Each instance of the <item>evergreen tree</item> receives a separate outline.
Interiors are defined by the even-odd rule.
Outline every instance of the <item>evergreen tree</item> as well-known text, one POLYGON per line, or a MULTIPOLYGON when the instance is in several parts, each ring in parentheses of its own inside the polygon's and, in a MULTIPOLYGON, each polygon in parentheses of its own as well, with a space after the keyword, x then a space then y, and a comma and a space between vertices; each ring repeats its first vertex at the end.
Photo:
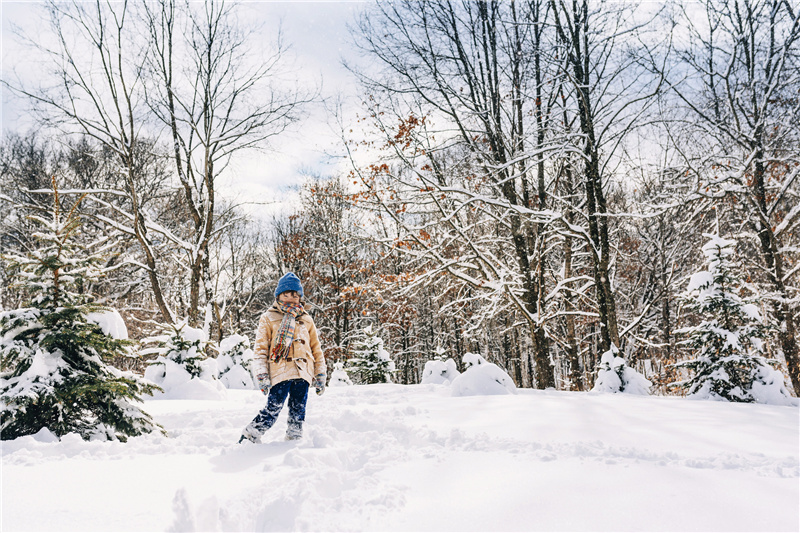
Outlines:
POLYGON ((189 326, 186 319, 174 324, 163 325, 163 334, 145 339, 141 342, 152 345, 140 351, 143 356, 155 355, 155 358, 148 361, 149 366, 145 370, 145 378, 157 384, 162 391, 153 397, 179 399, 202 399, 221 400, 225 398, 227 389, 219 377, 217 359, 208 356, 208 350, 213 348, 213 343, 209 342, 206 330, 189 326))
POLYGON ((82 248, 78 243, 80 223, 75 211, 78 203, 66 215, 60 211, 58 195, 54 179, 54 206, 50 219, 34 216, 29 217, 42 230, 33 235, 39 247, 27 256, 8 256, 15 288, 33 296, 26 308, 0 312, 0 404, 0 429, 3 441, 34 433, 46 428, 58 437, 74 432, 86 439, 121 440, 160 428, 137 405, 141 394, 151 392, 154 387, 133 374, 116 369, 109 364, 115 357, 130 356, 130 341, 104 334, 102 327, 88 317, 110 311, 95 303, 87 288, 102 275, 103 249, 96 246, 82 248))
POLYGON ((699 272, 691 276, 684 298, 691 309, 703 318, 700 324, 678 330, 688 338, 683 342, 694 350, 695 358, 675 364, 680 368, 688 368, 693 377, 675 384, 685 388, 690 395, 698 398, 740 402, 784 403, 789 398, 782 373, 773 369, 762 355, 765 329, 756 306, 739 296, 742 291, 742 283, 734 274, 731 261, 736 245, 736 241, 723 239, 716 235, 705 234, 710 240, 702 248, 708 264, 708 270, 699 272))
POLYGON ((391 375, 395 370, 395 365, 389 354, 384 348, 382 339, 373 331, 372 326, 368 326, 364 329, 362 338, 355 342, 352 356, 347 362, 347 370, 357 383, 364 384, 387 383, 392 382, 391 375))
POLYGON ((646 377, 628 365, 624 358, 620 357, 618 348, 613 344, 610 350, 603 353, 600 362, 597 367, 597 378, 592 389, 593 392, 625 393, 629 394, 648 395, 652 384, 646 377))
POLYGON ((143 339, 142 343, 151 346, 140 351, 143 356, 156 355, 155 359, 148 361, 149 365, 145 372, 145 377, 150 380, 161 385, 169 381, 168 375, 176 372, 188 374, 188 379, 217 379, 217 371, 210 372, 206 350, 209 343, 205 332, 201 329, 188 326, 187 319, 177 323, 163 325, 163 334, 143 339))
POLYGON ((252 375, 251 366, 254 356, 248 337, 242 335, 234 334, 223 339, 219 344, 219 354, 217 358, 218 378, 227 388, 240 389, 256 389, 252 375))
POLYGON ((344 363, 340 362, 335 362, 333 368, 329 384, 330 387, 343 386, 349 386, 353 385, 353 383, 346 371, 344 367, 344 363))

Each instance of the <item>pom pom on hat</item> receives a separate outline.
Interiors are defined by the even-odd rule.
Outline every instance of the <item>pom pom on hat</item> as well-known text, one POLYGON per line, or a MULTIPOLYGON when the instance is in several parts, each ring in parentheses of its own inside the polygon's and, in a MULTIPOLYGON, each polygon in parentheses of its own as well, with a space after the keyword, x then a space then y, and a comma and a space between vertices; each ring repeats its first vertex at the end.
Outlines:
POLYGON ((288 291, 296 291, 302 298, 304 295, 303 288, 300 280, 294 273, 290 272, 280 278, 274 293, 275 298, 282 293, 288 291))

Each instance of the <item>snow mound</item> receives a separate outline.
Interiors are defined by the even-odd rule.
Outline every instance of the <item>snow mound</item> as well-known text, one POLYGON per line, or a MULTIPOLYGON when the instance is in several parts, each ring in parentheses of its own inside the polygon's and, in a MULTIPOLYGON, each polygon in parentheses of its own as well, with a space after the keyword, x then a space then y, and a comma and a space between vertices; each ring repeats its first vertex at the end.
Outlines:
POLYGON ((592 390, 593 392, 616 393, 622 392, 622 393, 638 395, 649 395, 652 383, 643 376, 643 375, 627 365, 624 359, 618 356, 616 350, 613 349, 606 352, 602 355, 595 384, 592 390))
POLYGON ((60 439, 47 428, 45 426, 36 433, 31 436, 35 441, 43 443, 51 443, 58 442, 60 439))
POLYGON ((255 388, 253 379, 251 373, 246 369, 240 365, 234 365, 220 375, 219 380, 227 389, 241 389, 250 390, 255 388))
POLYGON ((223 400, 227 398, 226 389, 220 381, 213 378, 217 373, 216 361, 209 359, 204 360, 199 363, 202 369, 202 374, 198 377, 193 377, 183 366, 169 359, 162 358, 161 364, 147 366, 144 377, 162 387, 163 392, 154 392, 152 399, 214 400, 223 400))
POLYGON ((352 381, 347 373, 344 369, 344 365, 340 362, 334 363, 334 367, 329 384, 330 387, 349 386, 353 385, 352 381))
POLYGON ((124 340, 129 338, 126 325, 122 317, 116 309, 108 309, 108 310, 89 313, 86 314, 86 319, 90 322, 97 324, 102 330, 104 335, 117 339, 124 340))
POLYGON ((173 399, 180 400, 199 400, 220 401, 226 399, 226 390, 222 384, 218 382, 210 382, 194 378, 186 382, 175 385, 165 393, 155 392, 152 399, 162 399, 169 400, 173 399))
POLYGON ((255 383, 251 371, 251 365, 254 358, 254 354, 250 347, 249 337, 235 334, 222 339, 219 344, 219 355, 216 359, 218 370, 218 378, 227 389, 245 389, 249 390, 256 389, 255 383))
POLYGON ((435 360, 427 361, 423 370, 421 384, 449 384, 461 374, 457 369, 456 364, 450 357, 445 361, 435 360))
POLYGON ((516 393, 516 387, 510 376, 498 366, 487 362, 481 355, 467 353, 462 360, 468 368, 465 372, 455 377, 451 384, 451 396, 507 395, 516 393))
POLYGON ((462 362, 467 369, 473 366, 478 366, 484 364, 488 364, 485 358, 479 354, 476 353, 466 352, 462 358, 462 362))
POLYGON ((798 398, 792 398, 785 385, 785 378, 783 373, 765 364, 764 366, 760 367, 751 389, 750 393, 757 403, 775 405, 798 406, 798 398))

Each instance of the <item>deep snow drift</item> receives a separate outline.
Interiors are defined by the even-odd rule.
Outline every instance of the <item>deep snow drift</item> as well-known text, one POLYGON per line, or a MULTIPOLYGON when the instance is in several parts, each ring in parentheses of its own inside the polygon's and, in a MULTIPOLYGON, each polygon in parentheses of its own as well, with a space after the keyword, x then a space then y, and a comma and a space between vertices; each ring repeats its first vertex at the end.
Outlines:
POLYGON ((260 391, 227 390, 227 400, 148 400, 144 407, 169 433, 169 438, 153 434, 131 439, 128 443, 82 441, 76 436, 52 443, 46 434, 2 442, 2 530, 140 531, 443 530, 615 530, 798 531, 800 524, 800 421, 798 408, 623 395, 522 390, 499 396, 453 396, 449 386, 429 384, 413 386, 385 385, 331 387, 321 398, 310 394, 305 438, 298 443, 284 442, 286 409, 261 445, 235 444, 242 428, 265 403, 260 391))

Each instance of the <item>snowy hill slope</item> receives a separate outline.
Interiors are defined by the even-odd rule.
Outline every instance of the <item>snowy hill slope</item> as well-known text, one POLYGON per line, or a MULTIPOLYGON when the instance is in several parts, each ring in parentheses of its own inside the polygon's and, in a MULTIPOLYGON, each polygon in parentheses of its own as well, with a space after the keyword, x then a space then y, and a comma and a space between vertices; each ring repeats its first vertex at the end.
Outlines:
POLYGON ((125 443, 85 442, 76 437, 48 443, 45 435, 2 442, 2 530, 123 531, 129 530, 182 531, 400 530, 527 531, 538 530, 734 530, 797 531, 800 527, 800 421, 798 408, 611 395, 523 390, 508 396, 451 397, 445 385, 332 387, 323 397, 310 396, 305 439, 298 443, 283 442, 286 411, 261 445, 235 444, 241 430, 265 401, 258 391, 229 390, 227 401, 152 400, 144 406, 169 432, 170 438, 148 434, 125 443))

